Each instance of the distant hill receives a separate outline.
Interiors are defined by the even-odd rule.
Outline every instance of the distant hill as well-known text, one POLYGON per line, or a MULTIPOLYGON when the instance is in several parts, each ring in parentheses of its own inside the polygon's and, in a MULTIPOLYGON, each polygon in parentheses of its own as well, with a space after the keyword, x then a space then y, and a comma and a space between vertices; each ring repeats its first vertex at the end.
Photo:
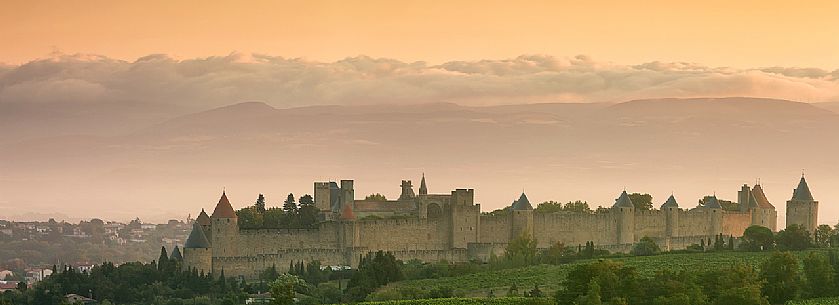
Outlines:
MULTIPOLYGON (((588 200, 592 206, 610 205, 621 189, 651 193, 658 204, 673 192, 682 206, 694 206, 701 196, 714 193, 734 201, 740 185, 760 178, 771 201, 782 209, 803 168, 807 170, 815 196, 825 202, 839 197, 836 156, 839 151, 839 114, 826 110, 824 106, 782 100, 736 98, 639 100, 613 104, 556 103, 478 107, 441 103, 406 105, 326 106, 280 109, 258 102, 241 103, 143 125, 120 126, 115 132, 84 136, 64 135, 32 138, 0 145, 0 152, 9 163, 0 164, 0 213, 53 211, 75 216, 109 212, 108 217, 171 217, 210 208, 224 186, 236 207, 251 204, 259 192, 268 195, 269 205, 278 205, 288 193, 311 193, 313 180, 356 179, 356 196, 379 193, 398 198, 400 179, 417 179, 425 171, 431 192, 444 193, 459 187, 476 188, 477 201, 488 211, 510 203, 524 188, 535 204, 545 200, 588 200)), ((839 209, 824 203, 822 221, 834 222, 839 209)))

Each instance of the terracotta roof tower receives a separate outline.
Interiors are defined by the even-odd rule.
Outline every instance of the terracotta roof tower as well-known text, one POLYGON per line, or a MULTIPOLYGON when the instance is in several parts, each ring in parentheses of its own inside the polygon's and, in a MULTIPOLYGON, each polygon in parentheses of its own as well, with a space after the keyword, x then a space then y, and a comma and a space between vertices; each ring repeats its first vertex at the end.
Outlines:
POLYGON ((237 216, 224 191, 211 216, 213 218, 237 218, 237 216))

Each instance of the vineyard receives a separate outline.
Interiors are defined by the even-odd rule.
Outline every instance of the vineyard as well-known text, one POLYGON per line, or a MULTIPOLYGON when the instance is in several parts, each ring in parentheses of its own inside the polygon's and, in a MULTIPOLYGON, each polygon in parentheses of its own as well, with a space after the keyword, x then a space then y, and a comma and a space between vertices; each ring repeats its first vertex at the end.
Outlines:
POLYGON ((788 305, 839 305, 839 297, 835 297, 833 298, 822 298, 818 299, 800 300, 790 301, 785 304, 788 305))
POLYGON ((455 298, 433 299, 406 300, 394 301, 368 302, 356 303, 360 305, 549 305, 554 304, 554 300, 547 298, 534 298, 512 297, 506 297, 502 298, 455 298))
MULTIPOLYGON (((422 291, 445 287, 453 288, 458 296, 475 297, 485 297, 491 293, 497 296, 504 296, 512 284, 516 285, 519 292, 528 291, 536 285, 549 296, 559 288, 561 282, 569 271, 579 264, 588 264, 593 260, 582 260, 570 264, 560 265, 540 265, 521 268, 488 271, 454 277, 405 281, 394 283, 381 288, 376 294, 386 295, 393 292, 407 290, 418 290, 422 291)), ((610 259, 636 268, 642 276, 650 276, 661 270, 700 270, 716 269, 740 263, 751 265, 758 268, 771 253, 751 252, 710 252, 706 253, 676 254, 666 254, 654 256, 636 256, 612 258, 610 259)), ((807 255, 811 251, 802 251, 793 253, 800 259, 807 255)))

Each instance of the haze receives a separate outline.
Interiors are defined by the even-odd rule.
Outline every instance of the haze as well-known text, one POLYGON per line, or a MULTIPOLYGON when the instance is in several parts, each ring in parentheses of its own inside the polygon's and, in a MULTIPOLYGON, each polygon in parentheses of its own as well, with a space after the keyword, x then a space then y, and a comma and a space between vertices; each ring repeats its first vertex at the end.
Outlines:
POLYGON ((398 198, 400 179, 418 180, 425 172, 431 192, 473 187, 484 212, 508 205, 524 190, 533 202, 583 200, 608 207, 622 190, 652 194, 657 206, 673 192, 683 207, 693 207, 701 196, 714 194, 733 201, 740 186, 760 180, 771 202, 782 213, 803 169, 821 209, 819 222, 834 225, 839 217, 837 164, 839 117, 839 21, 831 15, 839 9, 833 1, 783 5, 766 2, 709 2, 693 5, 651 1, 644 6, 601 2, 586 4, 555 2, 454 2, 450 4, 332 1, 226 3, 182 2, 47 2, 6 3, 0 14, 0 80, 0 219, 89 218, 163 220, 182 217, 212 205, 224 187, 236 209, 253 203, 258 193, 265 193, 270 205, 279 205, 288 193, 311 194, 313 181, 355 179, 357 196, 379 193, 398 198))

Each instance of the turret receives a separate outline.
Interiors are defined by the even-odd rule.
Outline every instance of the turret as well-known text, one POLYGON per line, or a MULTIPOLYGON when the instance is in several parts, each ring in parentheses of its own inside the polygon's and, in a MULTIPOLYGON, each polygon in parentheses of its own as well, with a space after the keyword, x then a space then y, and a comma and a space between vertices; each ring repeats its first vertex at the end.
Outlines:
POLYGON ((630 244, 635 242, 634 229, 635 208, 626 191, 623 191, 617 199, 611 210, 616 216, 617 224, 616 228, 617 238, 617 244, 630 244))
POLYGON ((237 256, 238 252, 237 239, 238 241, 238 218, 224 191, 211 216, 211 227, 212 243, 214 250, 214 256, 237 256))
POLYGON ((524 234, 526 234, 532 237, 534 233, 533 228, 533 207, 524 192, 523 192, 518 200, 514 201, 511 206, 512 220, 512 228, 511 237, 516 238, 524 234))
POLYGON ((811 233, 813 233, 817 225, 818 211, 818 201, 815 201, 803 174, 798 185, 793 191, 792 198, 787 202, 786 221, 787 228, 788 227, 793 224, 801 225, 811 233))
POLYGON ((773 231, 777 231, 777 212, 775 208, 768 200, 760 184, 756 184, 752 190, 752 195, 756 201, 757 207, 752 210, 752 225, 758 225, 766 227, 773 231))
POLYGON ((678 227, 679 229, 679 213, 680 209, 674 195, 671 195, 666 201, 666 202, 661 205, 660 210, 664 212, 666 224, 665 229, 665 236, 670 237, 679 236, 678 227))
POLYGON ((201 227, 206 235, 208 240, 212 240, 211 220, 207 213, 206 213, 204 209, 202 209, 197 218, 196 221, 201 227))
POLYGON ((186 270, 196 269, 202 273, 212 273, 212 253, 211 246, 199 224, 195 221, 191 232, 184 245, 183 254, 183 269, 186 270))
POLYGON ((714 195, 712 196, 705 196, 704 201, 704 207, 707 211, 708 215, 708 236, 716 236, 722 233, 722 225, 723 209, 716 196, 714 195))

